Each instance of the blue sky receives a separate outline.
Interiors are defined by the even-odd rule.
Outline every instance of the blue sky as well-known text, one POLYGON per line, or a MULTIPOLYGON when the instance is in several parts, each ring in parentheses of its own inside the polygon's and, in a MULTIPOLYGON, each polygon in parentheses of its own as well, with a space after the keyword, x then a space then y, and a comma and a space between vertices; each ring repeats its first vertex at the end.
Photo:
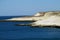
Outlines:
POLYGON ((36 13, 36 12, 47 11, 54 11, 58 10, 59 12, 60 8, 60 0, 0 0, 0 16, 11 16, 24 15, 32 15, 36 13))

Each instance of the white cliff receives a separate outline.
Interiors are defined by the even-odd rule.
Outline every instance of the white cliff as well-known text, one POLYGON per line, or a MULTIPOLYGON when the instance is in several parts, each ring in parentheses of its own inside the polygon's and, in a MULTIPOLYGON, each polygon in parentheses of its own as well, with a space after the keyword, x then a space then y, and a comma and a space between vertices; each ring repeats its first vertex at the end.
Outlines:
POLYGON ((35 22, 28 24, 18 24, 20 25, 24 25, 37 26, 41 26, 39 27, 44 26, 60 26, 60 12, 58 11, 49 11, 51 12, 46 12, 45 11, 44 16, 40 16, 40 20, 38 20, 35 22))
POLYGON ((39 20, 33 23, 32 22, 32 26, 46 26, 51 25, 52 26, 57 25, 55 26, 60 26, 60 17, 56 16, 52 16, 48 18, 43 20, 39 20))
POLYGON ((39 27, 44 26, 60 26, 60 11, 50 11, 46 12, 39 12, 37 13, 33 16, 29 16, 17 18, 6 19, 12 21, 35 21, 35 22, 27 24, 17 24, 20 25, 24 25, 37 26, 41 26, 39 27))
POLYGON ((45 14, 42 20, 39 20, 30 24, 33 26, 50 26, 48 25, 53 26, 60 26, 60 12, 49 12, 45 13, 45 14))

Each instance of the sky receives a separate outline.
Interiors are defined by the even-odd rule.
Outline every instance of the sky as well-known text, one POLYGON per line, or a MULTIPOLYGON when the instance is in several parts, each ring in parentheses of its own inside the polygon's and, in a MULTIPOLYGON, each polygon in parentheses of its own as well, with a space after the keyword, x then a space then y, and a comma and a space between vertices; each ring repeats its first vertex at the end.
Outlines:
POLYGON ((0 16, 15 16, 28 15, 33 15, 38 12, 47 11, 60 11, 60 0, 0 0, 0 16))

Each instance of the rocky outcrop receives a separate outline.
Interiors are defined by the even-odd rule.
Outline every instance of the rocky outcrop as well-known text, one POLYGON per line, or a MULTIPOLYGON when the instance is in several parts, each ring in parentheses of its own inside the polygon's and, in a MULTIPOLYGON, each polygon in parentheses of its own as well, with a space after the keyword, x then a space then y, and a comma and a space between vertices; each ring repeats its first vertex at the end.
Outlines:
POLYGON ((40 19, 39 15, 38 17, 32 16, 34 17, 30 16, 30 18, 28 15, 27 17, 23 17, 17 18, 6 19, 6 20, 11 21, 36 21, 40 19))
POLYGON ((50 26, 48 25, 53 26, 60 26, 60 12, 46 12, 42 20, 39 20, 33 23, 32 22, 32 26, 50 26))
MULTIPOLYGON (((54 26, 52 27, 57 26, 59 26, 60 28, 60 11, 49 11, 51 12, 46 12, 45 11, 44 16, 40 16, 40 20, 37 21, 29 24, 25 24, 27 25, 32 26, 41 26, 39 27, 48 26, 54 26)), ((21 25, 26 25, 24 24, 18 24, 21 25)))

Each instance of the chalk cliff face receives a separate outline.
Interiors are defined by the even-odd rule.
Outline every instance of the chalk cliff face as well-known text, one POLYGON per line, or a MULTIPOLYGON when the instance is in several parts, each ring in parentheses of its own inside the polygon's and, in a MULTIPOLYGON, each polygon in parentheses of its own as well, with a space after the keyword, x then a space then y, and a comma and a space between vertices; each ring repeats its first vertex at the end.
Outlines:
POLYGON ((46 12, 42 18, 42 20, 39 20, 30 24, 33 26, 50 26, 48 25, 53 26, 60 26, 60 12, 56 11, 51 11, 53 12, 46 12))
POLYGON ((37 26, 41 27, 46 26, 50 26, 55 27, 56 26, 60 27, 60 11, 50 11, 48 12, 40 12, 40 15, 39 13, 35 14, 35 18, 36 20, 37 18, 36 17, 39 16, 39 19, 32 23, 26 24, 19 24, 17 25, 22 25, 33 26, 37 26), (42 16, 41 17, 41 15, 42 15, 42 16))

